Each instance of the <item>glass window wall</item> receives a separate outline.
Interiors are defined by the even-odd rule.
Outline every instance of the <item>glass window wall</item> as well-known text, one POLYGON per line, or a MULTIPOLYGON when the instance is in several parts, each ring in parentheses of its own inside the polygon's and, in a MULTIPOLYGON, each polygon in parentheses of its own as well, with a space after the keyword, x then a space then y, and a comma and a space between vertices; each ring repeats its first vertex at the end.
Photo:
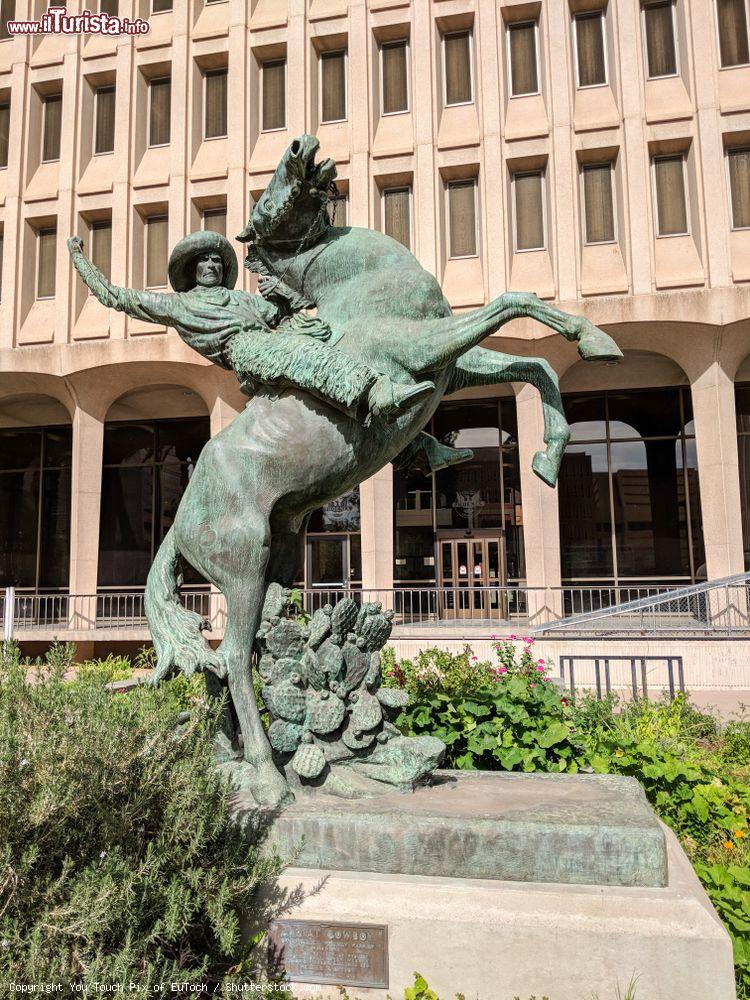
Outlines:
POLYGON ((30 591, 67 589, 69 578, 71 467, 72 430, 69 426, 43 428, 31 427, 0 430, 0 587, 12 586, 30 591))
POLYGON ((563 583, 690 582, 706 577, 691 396, 686 388, 601 393, 565 398, 565 410, 572 429, 571 442, 562 461, 559 491, 562 573, 563 583))
MULTIPOLYGON (((98 583, 101 588, 143 587, 155 553, 173 522, 181 498, 202 448, 210 436, 208 416, 181 420, 110 423, 105 424, 100 530, 98 583)), ((184 583, 192 584, 202 583, 202 578, 193 568, 184 564, 184 583)))

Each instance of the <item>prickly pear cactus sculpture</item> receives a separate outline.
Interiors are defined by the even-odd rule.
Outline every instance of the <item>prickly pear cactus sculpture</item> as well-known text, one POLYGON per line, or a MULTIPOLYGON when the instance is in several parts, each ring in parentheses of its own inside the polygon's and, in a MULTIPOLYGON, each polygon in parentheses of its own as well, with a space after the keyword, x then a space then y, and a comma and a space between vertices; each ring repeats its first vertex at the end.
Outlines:
POLYGON ((355 797, 399 788, 407 791, 426 779, 442 758, 445 748, 441 741, 430 737, 403 737, 392 721, 409 701, 406 691, 381 686, 381 652, 391 635, 393 612, 383 612, 380 603, 357 603, 349 598, 317 610, 308 623, 293 618, 288 591, 273 583, 267 592, 262 621, 256 640, 262 696, 272 720, 267 733, 277 761, 294 787, 319 786, 334 794, 355 797))

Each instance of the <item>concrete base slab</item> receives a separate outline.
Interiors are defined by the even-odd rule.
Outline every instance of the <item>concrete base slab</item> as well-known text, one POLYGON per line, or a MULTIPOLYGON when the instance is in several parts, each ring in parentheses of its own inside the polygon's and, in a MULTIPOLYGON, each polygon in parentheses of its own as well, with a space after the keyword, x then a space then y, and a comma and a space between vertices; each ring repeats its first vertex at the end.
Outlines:
MULTIPOLYGON (((407 795, 393 792, 369 799, 346 800, 314 791, 268 819, 271 825, 266 844, 276 847, 282 857, 296 856, 297 867, 516 881, 663 887, 667 881, 667 860, 663 832, 636 779, 611 775, 436 771, 432 784, 407 795)), ((262 816, 249 793, 239 797, 236 809, 250 818, 262 816)))
MULTIPOLYGON (((468 1000, 527 1000, 532 996, 554 1000, 612 1000, 626 996, 628 983, 637 976, 637 1000, 735 1000, 731 943, 674 835, 666 830, 670 882, 664 889, 542 884, 301 869, 290 869, 280 878, 281 888, 293 902, 280 916, 284 918, 388 925, 388 989, 351 987, 348 994, 359 999, 401 997, 417 969, 443 1000, 462 992, 468 1000)), ((334 986, 292 982, 294 996, 341 1000, 334 986)), ((273 898, 279 904, 278 885, 273 898)))

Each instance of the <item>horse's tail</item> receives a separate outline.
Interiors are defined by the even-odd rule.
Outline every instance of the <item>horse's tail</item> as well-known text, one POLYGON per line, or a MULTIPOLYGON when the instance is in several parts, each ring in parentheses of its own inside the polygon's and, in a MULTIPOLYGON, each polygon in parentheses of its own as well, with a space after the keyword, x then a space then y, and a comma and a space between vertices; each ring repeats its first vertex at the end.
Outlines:
POLYGON ((219 656, 209 645, 203 635, 203 630, 210 628, 209 623, 198 614, 185 608, 179 601, 178 574, 181 555, 175 540, 174 530, 170 528, 157 553, 148 576, 145 594, 145 609, 157 658, 157 664, 151 681, 156 684, 179 669, 188 677, 197 670, 208 669, 218 674, 223 673, 219 656))

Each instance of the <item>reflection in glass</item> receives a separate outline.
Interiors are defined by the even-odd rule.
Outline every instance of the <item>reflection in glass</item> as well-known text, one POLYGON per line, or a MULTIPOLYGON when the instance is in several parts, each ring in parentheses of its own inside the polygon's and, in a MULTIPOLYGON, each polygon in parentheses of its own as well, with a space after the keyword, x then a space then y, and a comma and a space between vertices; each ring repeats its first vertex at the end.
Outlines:
POLYGON ((582 434, 576 435, 563 460, 559 486, 561 549, 563 580, 619 581, 692 580, 705 576, 700 499, 690 393, 686 388, 603 393, 564 401, 566 411, 584 419, 576 426, 597 437, 589 444, 579 443, 582 434))
POLYGON ((612 527, 609 496, 606 443, 569 445, 562 462, 558 484, 559 496, 562 573, 563 579, 582 577, 610 577, 613 571, 612 552, 612 527))
MULTIPOLYGON (((139 587, 144 585, 154 555, 174 520, 179 503, 203 446, 210 437, 208 417, 164 421, 145 421, 129 423, 110 423, 105 425, 98 582, 101 587, 139 587)), ((202 578, 188 563, 184 563, 183 577, 186 584, 202 583, 202 578)))
POLYGON ((11 586, 32 590, 66 588, 69 577, 70 514, 70 464, 72 433, 70 426, 48 428, 37 427, 0 430, 0 587, 11 586))

